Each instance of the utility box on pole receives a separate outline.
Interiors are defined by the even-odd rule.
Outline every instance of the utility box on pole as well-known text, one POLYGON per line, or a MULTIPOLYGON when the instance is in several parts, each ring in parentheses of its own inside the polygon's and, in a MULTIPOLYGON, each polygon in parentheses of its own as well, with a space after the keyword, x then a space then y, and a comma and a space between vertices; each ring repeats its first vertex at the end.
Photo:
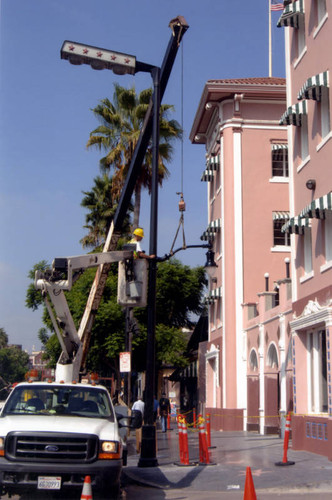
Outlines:
POLYGON ((145 307, 147 304, 147 268, 148 264, 146 259, 130 259, 119 262, 118 275, 118 288, 117 301, 121 306, 132 307, 145 307))

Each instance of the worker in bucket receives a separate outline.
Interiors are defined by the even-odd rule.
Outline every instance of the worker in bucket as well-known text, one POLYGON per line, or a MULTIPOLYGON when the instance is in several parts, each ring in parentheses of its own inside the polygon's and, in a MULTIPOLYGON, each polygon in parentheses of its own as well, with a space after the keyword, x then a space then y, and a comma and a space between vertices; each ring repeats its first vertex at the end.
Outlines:
POLYGON ((137 227, 133 232, 133 237, 130 241, 129 243, 132 244, 136 244, 136 249, 134 252, 134 257, 135 259, 140 258, 151 259, 155 258, 155 255, 148 255, 142 250, 140 242, 144 237, 144 232, 143 228, 137 227))

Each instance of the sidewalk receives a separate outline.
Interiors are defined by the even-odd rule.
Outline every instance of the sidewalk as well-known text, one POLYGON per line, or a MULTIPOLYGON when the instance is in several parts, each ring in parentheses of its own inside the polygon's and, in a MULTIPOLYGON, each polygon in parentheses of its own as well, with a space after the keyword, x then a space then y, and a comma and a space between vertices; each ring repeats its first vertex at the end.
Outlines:
MULTIPOLYGON (((256 433, 240 432, 224 432, 212 431, 210 453, 212 465, 199 465, 199 455, 198 432, 194 430, 188 431, 190 466, 179 466, 179 455, 178 436, 176 424, 172 424, 173 430, 163 433, 157 430, 158 448, 158 467, 145 468, 137 467, 139 457, 135 451, 133 435, 129 440, 128 466, 124 468, 124 476, 134 483, 161 489, 167 491, 184 489, 192 492, 194 498, 196 492, 205 492, 205 498, 214 498, 213 492, 218 492, 217 498, 221 498, 220 493, 228 492, 230 498, 243 498, 243 494, 247 466, 251 468, 255 488, 258 498, 263 498, 262 493, 268 494, 269 498, 275 493, 278 498, 282 495, 286 498, 294 495, 301 496, 308 494, 308 498, 332 498, 332 463, 324 457, 304 451, 293 451, 290 446, 287 457, 289 461, 294 461, 294 465, 276 467, 275 463, 283 461, 283 440, 276 436, 261 436, 256 433), (234 496, 230 493, 237 492, 238 496, 234 496)), ((163 498, 176 498, 166 494, 163 498)))

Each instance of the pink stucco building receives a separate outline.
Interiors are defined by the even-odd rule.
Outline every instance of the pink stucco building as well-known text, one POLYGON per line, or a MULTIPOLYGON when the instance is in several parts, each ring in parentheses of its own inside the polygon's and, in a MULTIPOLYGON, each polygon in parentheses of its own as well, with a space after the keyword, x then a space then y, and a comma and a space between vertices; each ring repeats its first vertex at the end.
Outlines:
POLYGON ((292 253, 292 289, 294 317, 290 323, 292 338, 294 409, 292 421, 293 445, 294 449, 304 449, 323 454, 332 459, 332 383, 331 378, 332 336, 332 177, 330 169, 332 153, 332 135, 330 121, 330 109, 331 97, 329 81, 330 66, 332 59, 330 47, 332 42, 332 0, 299 0, 284 2, 284 10, 277 24, 285 30, 286 53, 287 107, 281 119, 281 123, 288 126, 290 185, 290 218, 283 228, 285 234, 290 234, 292 253))
POLYGON ((288 323, 291 318, 291 301, 289 263, 290 253, 290 235, 280 230, 289 220, 289 184, 287 127, 278 124, 286 106, 286 81, 280 78, 245 78, 230 80, 210 80, 205 85, 190 134, 191 141, 196 144, 204 144, 206 149, 206 165, 201 180, 207 182, 208 211, 207 226, 201 239, 212 241, 218 266, 209 280, 209 292, 207 298, 209 313, 209 340, 206 344, 203 358, 206 382, 206 411, 211 414, 213 427, 217 429, 259 429, 262 433, 279 427, 279 411, 289 411, 291 404, 291 364, 289 355, 290 333, 288 323))

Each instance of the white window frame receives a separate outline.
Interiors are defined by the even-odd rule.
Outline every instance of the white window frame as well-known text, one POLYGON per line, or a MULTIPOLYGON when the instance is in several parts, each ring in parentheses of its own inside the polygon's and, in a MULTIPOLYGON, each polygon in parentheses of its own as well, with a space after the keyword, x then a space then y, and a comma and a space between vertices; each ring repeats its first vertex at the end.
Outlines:
POLYGON ((207 351, 205 355, 206 361, 206 375, 208 372, 212 373, 212 407, 215 408, 217 404, 217 391, 219 387, 219 356, 220 352, 218 348, 213 344, 211 344, 210 350, 207 351))
POLYGON ((284 234, 283 232, 284 241, 283 243, 275 244, 275 237, 276 223, 279 223, 280 226, 284 225, 287 221, 286 219, 277 219, 273 220, 273 245, 272 250, 275 249, 281 248, 285 251, 285 247, 288 248, 290 247, 290 234, 286 232, 284 234))
POLYGON ((315 414, 328 413, 328 391, 327 376, 326 331, 321 329, 318 329, 307 332, 307 359, 308 381, 308 412, 315 414), (324 354, 323 347, 325 342, 325 352, 324 354), (325 362, 325 370, 323 365, 325 362))
POLYGON ((272 150, 271 153, 272 173, 272 178, 287 178, 287 180, 289 176, 288 155, 288 149, 286 148, 282 148, 279 150, 272 150), (281 164, 282 162, 282 174, 280 175, 275 175, 273 169, 274 165, 274 161, 280 161, 281 164), (279 155, 283 158, 279 159, 281 160, 273 158, 277 155, 279 155))

